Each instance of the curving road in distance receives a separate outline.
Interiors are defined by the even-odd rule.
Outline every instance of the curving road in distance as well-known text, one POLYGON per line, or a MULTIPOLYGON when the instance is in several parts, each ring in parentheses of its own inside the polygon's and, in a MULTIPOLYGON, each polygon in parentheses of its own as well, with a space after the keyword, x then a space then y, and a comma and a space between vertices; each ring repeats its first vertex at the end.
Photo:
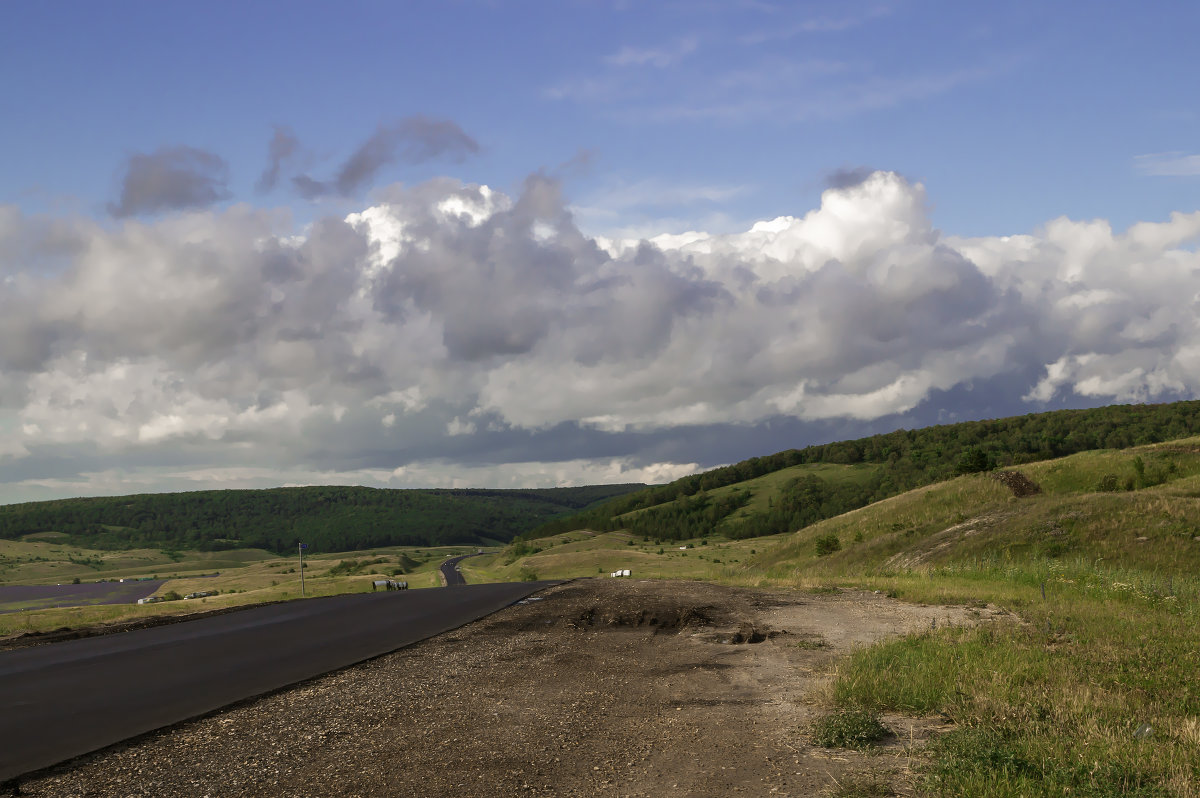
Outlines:
POLYGON ((459 561, 470 557, 478 556, 484 552, 476 552, 476 553, 458 556, 446 560, 441 564, 440 570, 447 587, 465 585, 465 580, 457 568, 459 561))
POLYGON ((143 733, 390 652, 486 616, 556 582, 536 582, 464 585, 455 590, 419 590, 357 594, 294 601, 144 629, 0 652, 0 783, 143 733))

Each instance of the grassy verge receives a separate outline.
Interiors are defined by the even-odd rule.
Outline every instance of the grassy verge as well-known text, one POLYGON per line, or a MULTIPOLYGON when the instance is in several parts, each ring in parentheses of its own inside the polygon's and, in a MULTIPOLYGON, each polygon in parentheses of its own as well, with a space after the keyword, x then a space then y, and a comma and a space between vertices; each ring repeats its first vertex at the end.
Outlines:
POLYGON ((935 741, 921 776, 924 791, 931 794, 985 796, 1200 796, 1200 692, 1196 675, 1200 670, 1200 606, 1194 580, 1184 580, 1175 594, 1165 592, 1166 580, 1131 582, 1131 574, 1079 564, 1072 570, 1051 563, 1043 567, 961 568, 869 580, 904 598, 923 601, 988 600, 1017 610, 1013 621, 974 628, 933 629, 856 652, 837 668, 832 700, 844 710, 891 711, 914 715, 945 714, 958 728, 935 741))

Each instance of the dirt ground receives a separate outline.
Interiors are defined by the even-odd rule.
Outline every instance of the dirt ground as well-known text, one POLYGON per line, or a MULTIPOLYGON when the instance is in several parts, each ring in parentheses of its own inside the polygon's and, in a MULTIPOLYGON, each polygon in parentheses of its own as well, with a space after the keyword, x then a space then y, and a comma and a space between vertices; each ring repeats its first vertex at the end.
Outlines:
POLYGON ((883 718, 897 735, 871 754, 812 747, 805 731, 818 712, 833 664, 852 647, 932 625, 975 623, 997 614, 995 610, 912 606, 875 594, 843 592, 828 595, 735 588, 692 582, 587 579, 558 586, 468 626, 369 662, 139 738, 16 782, 13 794, 36 796, 247 796, 280 795, 630 796, 819 796, 863 773, 902 795, 909 794, 911 753, 943 724, 939 718, 883 718))

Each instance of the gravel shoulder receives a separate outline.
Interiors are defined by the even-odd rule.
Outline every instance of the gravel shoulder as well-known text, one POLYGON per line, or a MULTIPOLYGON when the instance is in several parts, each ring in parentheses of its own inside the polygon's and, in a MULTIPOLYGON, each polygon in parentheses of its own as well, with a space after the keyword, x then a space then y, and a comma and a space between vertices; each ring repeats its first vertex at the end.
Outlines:
POLYGON ((873 755, 813 748, 804 735, 835 661, 853 647, 929 626, 983 622, 999 611, 909 605, 874 594, 846 592, 831 595, 739 588, 692 582, 587 579, 557 586, 470 625, 360 665, 148 735, 9 783, 9 793, 29 796, 292 795, 624 796, 819 795, 852 773, 873 773, 906 795, 912 747, 938 731, 940 719, 885 718, 900 737, 873 755))

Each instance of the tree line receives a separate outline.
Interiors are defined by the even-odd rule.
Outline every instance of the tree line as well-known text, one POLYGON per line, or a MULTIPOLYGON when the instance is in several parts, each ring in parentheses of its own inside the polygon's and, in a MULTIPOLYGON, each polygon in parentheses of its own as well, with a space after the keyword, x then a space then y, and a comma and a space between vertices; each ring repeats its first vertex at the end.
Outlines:
POLYGON ((521 537, 530 540, 586 527, 600 531, 627 529, 654 539, 679 540, 717 531, 732 537, 749 537, 793 530, 891 496, 961 474, 1019 465, 1092 450, 1127 448, 1200 434, 1200 400, 1153 405, 1116 405, 1086 410, 1066 410, 892 432, 868 437, 788 450, 685 477, 673 482, 620 496, 584 512, 549 521, 521 537), (874 465, 871 475, 865 480, 839 481, 808 474, 786 484, 775 502, 765 511, 725 522, 743 504, 709 497, 707 492, 754 479, 783 469, 806 464, 874 465))
POLYGON ((248 547, 286 553, 302 540, 318 551, 347 551, 390 545, 480 544, 495 540, 505 542, 551 519, 644 485, 609 485, 537 490, 404 490, 330 486, 255 490, 229 490, 70 499, 0 506, 0 538, 14 539, 33 533, 52 531, 64 534, 72 545, 102 549, 159 548, 217 550, 248 547))

